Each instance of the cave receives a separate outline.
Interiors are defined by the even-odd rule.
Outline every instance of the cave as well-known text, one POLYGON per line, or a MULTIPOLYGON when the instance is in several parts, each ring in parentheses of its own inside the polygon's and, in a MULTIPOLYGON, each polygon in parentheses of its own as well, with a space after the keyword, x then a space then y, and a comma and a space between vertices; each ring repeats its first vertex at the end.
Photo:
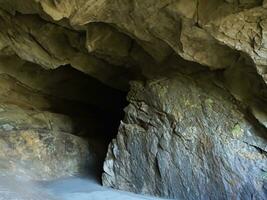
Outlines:
POLYGON ((267 199, 267 21, 267 0, 139 0, 128 1, 88 0, 0 0, 0 200, 35 200, 140 199, 217 200, 226 199, 262 200, 267 199))
MULTIPOLYGON (((33 129, 41 132, 56 129, 55 131, 60 131, 80 137, 88 143, 88 147, 92 158, 83 168, 76 172, 85 175, 91 175, 100 180, 104 161, 108 146, 112 139, 116 137, 119 125, 124 116, 123 109, 127 106, 126 97, 127 92, 109 87, 96 79, 75 69, 70 65, 61 66, 53 70, 45 70, 42 67, 30 62, 26 62, 15 56, 2 56, 0 61, 1 67, 1 82, 3 90, 1 90, 1 101, 6 106, 3 106, 4 118, 1 124, 2 130, 9 131, 19 131, 33 129), (18 112, 17 118, 12 113, 13 111, 18 112), (45 120, 40 118, 40 114, 44 116, 45 120), (26 116, 19 116, 25 112, 26 116)), ((42 140, 44 136, 39 135, 35 140, 42 140)), ((42 159, 48 159, 52 155, 48 155, 42 159)), ((24 168, 30 167, 25 164, 24 168)), ((67 143, 64 145, 73 145, 67 143)), ((42 173, 40 169, 36 169, 42 173)), ((21 143, 15 144, 12 145, 18 145, 21 143)), ((30 149, 34 151, 37 149, 30 149)))

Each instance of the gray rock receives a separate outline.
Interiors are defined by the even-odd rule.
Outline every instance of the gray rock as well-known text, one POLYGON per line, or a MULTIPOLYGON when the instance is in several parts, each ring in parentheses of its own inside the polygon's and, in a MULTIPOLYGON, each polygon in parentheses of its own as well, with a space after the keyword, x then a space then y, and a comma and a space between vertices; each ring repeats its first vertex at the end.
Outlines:
POLYGON ((35 180, 42 180, 53 179, 61 177, 83 174, 89 169, 90 164, 95 163, 95 155, 91 154, 88 144, 85 140, 73 135, 57 131, 39 130, 35 130, 27 129, 29 130, 15 131, 0 131, 0 167, 1 175, 10 175, 25 176, 30 179, 35 180))
POLYGON ((8 175, 22 176, 34 180, 46 180, 81 174, 87 174, 89 170, 94 171, 99 161, 97 156, 96 149, 93 149, 93 140, 92 144, 80 137, 73 135, 75 132, 73 123, 69 117, 59 114, 37 110, 27 110, 14 105, 0 104, 5 111, 0 113, 0 172, 2 176, 10 176, 8 175))
MULTIPOLYGON (((130 80, 150 80, 145 83, 135 82, 129 95, 130 104, 127 108, 125 120, 121 124, 118 137, 111 143, 104 167, 103 184, 132 191, 184 199, 266 199, 266 134, 267 120, 266 98, 267 67, 267 29, 266 0, 134 0, 130 1, 112 0, 24 0, 0 0, 0 105, 11 104, 18 107, 1 111, 0 127, 3 132, 2 144, 13 141, 14 149, 8 152, 16 152, 14 158, 20 158, 20 144, 24 149, 26 143, 21 136, 27 133, 27 138, 34 137, 35 142, 42 135, 41 128, 50 138, 62 138, 61 142, 55 144, 51 142, 52 148, 62 148, 64 140, 73 134, 86 135, 87 130, 80 129, 80 119, 64 115, 79 110, 88 111, 82 108, 82 101, 115 112, 120 104, 114 95, 120 95, 92 81, 86 89, 82 79, 59 66, 72 67, 99 80, 103 83, 117 89, 126 91, 130 80), (201 71, 204 77, 209 77, 208 69, 216 70, 222 80, 212 80, 201 81, 198 76, 186 77, 180 75, 166 76, 155 78, 155 72, 163 75, 172 70, 193 74, 201 71), (79 107, 60 98, 78 101, 79 107), (55 70, 53 73, 44 69, 55 70), (43 115, 48 116, 45 121, 43 115), (230 92, 225 92, 224 87, 230 92), (216 86, 212 83, 217 81, 216 86), (64 131, 65 137, 61 136, 64 131)), ((85 119, 90 135, 99 136, 98 128, 110 123, 93 116, 85 119)), ((42 156, 46 162, 35 165, 37 169, 55 162, 54 154, 50 152, 50 146, 46 147, 49 154, 42 156), (47 157, 53 157, 50 162, 47 157)), ((25 149, 22 154, 36 156, 39 146, 32 153, 25 149)), ((64 151, 57 151, 63 157, 62 164, 66 161, 64 151)), ((78 144, 73 152, 77 156, 78 144)), ((71 157, 69 161, 78 158, 71 157)), ((72 169, 76 167, 65 165, 72 169)), ((69 140, 76 141, 76 137, 69 140)))
POLYGON ((145 83, 134 82, 128 97, 130 103, 126 110, 126 116, 119 129, 119 134, 110 144, 104 167, 104 172, 102 178, 104 185, 124 190, 178 199, 188 199, 192 200, 199 199, 266 199, 267 148, 266 135, 266 130, 256 125, 253 118, 248 117, 239 104, 223 89, 216 86, 211 82, 207 82, 176 74, 169 77, 159 77, 145 83))

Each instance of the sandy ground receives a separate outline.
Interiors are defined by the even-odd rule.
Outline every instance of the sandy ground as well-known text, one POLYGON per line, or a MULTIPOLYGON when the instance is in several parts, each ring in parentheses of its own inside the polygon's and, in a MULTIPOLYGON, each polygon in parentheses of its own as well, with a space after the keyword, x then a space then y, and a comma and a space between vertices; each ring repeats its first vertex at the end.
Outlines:
POLYGON ((146 196, 137 195, 132 193, 124 192, 103 187, 96 181, 92 178, 87 178, 73 177, 61 179, 53 181, 45 182, 32 182, 23 177, 19 176, 0 176, 0 200, 160 200, 159 198, 155 198, 146 196))

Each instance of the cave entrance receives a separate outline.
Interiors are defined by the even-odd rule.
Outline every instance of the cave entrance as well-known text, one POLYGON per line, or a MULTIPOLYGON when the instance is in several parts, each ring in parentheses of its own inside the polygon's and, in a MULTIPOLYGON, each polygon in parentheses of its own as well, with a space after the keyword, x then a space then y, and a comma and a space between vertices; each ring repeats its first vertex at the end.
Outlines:
MULTIPOLYGON (((127 92, 112 88, 92 77, 73 68, 69 65, 60 67, 53 70, 45 70, 39 65, 22 60, 16 56, 2 56, 0 60, 0 108, 2 111, 0 114, 0 129, 4 131, 0 139, 1 145, 1 138, 4 142, 11 143, 15 140, 7 139, 5 132, 11 132, 19 141, 23 141, 25 152, 22 153, 28 156, 27 165, 24 169, 37 167, 35 171, 42 177, 51 178, 51 174, 60 175, 68 174, 73 168, 69 169, 68 165, 73 160, 73 164, 69 165, 74 168, 80 164, 76 162, 85 160, 79 150, 73 153, 66 154, 64 149, 74 151, 74 148, 80 148, 80 143, 68 143, 62 142, 64 136, 55 136, 50 132, 56 131, 71 136, 76 135, 78 139, 82 138, 82 145, 84 141, 88 144, 90 156, 94 156, 93 163, 88 163, 88 167, 84 172, 99 179, 102 173, 103 165, 109 143, 116 136, 120 122, 123 118, 124 113, 123 110, 127 103, 126 98, 127 92), (35 145, 34 147, 27 137, 24 141, 21 132, 27 130, 28 137, 34 138, 35 145), (50 173, 46 175, 45 167, 41 167, 46 164, 50 171, 50 173), (41 160, 38 152, 44 152, 41 160), (73 147, 68 148, 68 144, 73 145, 73 147), (53 141, 59 141, 59 143, 54 144, 53 141), (66 173, 61 173, 62 170, 66 170, 66 173), (43 138, 50 136, 49 140, 43 138), (26 151, 28 147, 32 151, 26 151), (51 151, 54 147, 57 151, 51 151), (66 166, 60 167, 61 163, 66 166)), ((21 144, 13 143, 14 148, 7 151, 10 155, 14 155, 14 162, 24 165, 25 163, 21 158, 20 153, 17 149, 21 144)), ((11 160, 7 153, 6 159, 11 160)))
POLYGON ((116 137, 120 123, 124 116, 124 112, 123 110, 127 105, 126 96, 128 91, 123 91, 110 87, 96 79, 77 70, 69 66, 63 66, 53 71, 52 73, 63 74, 64 78, 58 82, 57 86, 50 90, 54 96, 59 96, 64 99, 65 103, 59 102, 61 103, 53 102, 51 111, 63 114, 71 118, 73 126, 73 134, 77 135, 85 140, 89 143, 89 153, 96 158, 94 163, 89 163, 88 169, 84 175, 88 175, 100 181, 103 170, 103 165, 109 145, 112 139, 116 137))

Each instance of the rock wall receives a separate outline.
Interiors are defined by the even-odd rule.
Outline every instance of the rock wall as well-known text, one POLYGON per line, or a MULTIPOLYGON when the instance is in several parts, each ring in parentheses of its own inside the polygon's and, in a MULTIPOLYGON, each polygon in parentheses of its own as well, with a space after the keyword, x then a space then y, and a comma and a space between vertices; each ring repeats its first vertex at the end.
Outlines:
POLYGON ((0 168, 1 176, 10 175, 22 176, 36 180, 43 180, 83 173, 90 165, 94 165, 97 161, 96 152, 89 149, 89 144, 84 140, 72 134, 75 133, 75 123, 70 116, 50 111, 51 101, 55 99, 48 96, 42 95, 21 85, 14 79, 6 75, 0 75, 1 86, 0 115, 0 168))
POLYGON ((23 176, 35 180, 46 180, 69 176, 85 174, 101 173, 102 164, 106 151, 107 146, 117 127, 111 123, 117 123, 117 118, 119 113, 118 109, 123 100, 121 94, 117 91, 105 86, 98 81, 87 76, 78 71, 66 66, 53 71, 46 71, 35 64, 24 61, 15 56, 2 56, 0 60, 0 168, 1 176, 23 176), (105 100, 108 95, 109 103, 105 100), (99 93, 100 90, 105 93, 99 93))
MULTIPOLYGON (((98 154, 101 158, 122 116, 119 110, 125 105, 124 94, 130 90, 128 97, 129 104, 125 111, 126 115, 119 128, 118 135, 110 145, 104 166, 103 181, 104 185, 135 192, 184 199, 266 199, 266 152, 267 102, 266 17, 267 5, 266 0, 98 0, 0 0, 0 105, 8 109, 0 113, 0 151, 9 153, 1 154, 4 163, 20 158, 18 166, 36 166, 32 171, 41 171, 46 178, 77 173, 91 155, 98 154), (71 156, 67 152, 67 139, 72 140, 71 156), (47 146, 43 136, 44 132, 53 141, 47 146), (60 163, 68 163, 64 169, 55 161, 60 156, 60 163), (45 115, 47 119, 40 119, 40 115, 45 115), (37 153, 43 149, 46 153, 37 153)), ((93 159, 91 163, 100 163, 93 159)), ((12 168, 8 165, 4 171, 12 168)))
POLYGON ((158 77, 146 82, 134 82, 128 97, 130 103, 125 110, 126 116, 120 126, 118 135, 110 145, 106 160, 104 164, 103 184, 119 189, 178 199, 266 199, 267 180, 266 176, 267 158, 266 133, 265 129, 254 124, 252 119, 245 113, 241 105, 230 96, 228 92, 214 84, 214 80, 204 80, 179 74, 173 74, 169 76, 158 77))
POLYGON ((70 64, 74 67, 99 79, 104 82, 122 88, 129 78, 125 74, 125 66, 132 65, 133 61, 140 62, 140 58, 135 61, 136 53, 132 44, 137 44, 156 61, 161 62, 169 56, 174 53, 188 60, 200 63, 212 69, 221 69, 228 68, 237 58, 241 52, 252 60, 258 71, 264 78, 266 62, 265 55, 265 18, 266 5, 265 1, 259 0, 238 1, 214 0, 168 0, 163 2, 158 0, 141 1, 137 0, 132 2, 119 0, 113 1, 100 0, 96 1, 88 0, 63 1, 43 0, 38 1, 28 0, 22 3, 15 0, 7 1, 1 0, 0 5, 2 9, 1 14, 1 49, 7 52, 17 54, 24 59, 40 64, 46 68, 55 68, 63 64, 70 64), (124 63, 127 57, 128 65, 124 63), (27 51, 30 47, 33 51, 27 51), (38 18, 37 14, 43 18, 38 18), (17 35, 21 36, 13 39, 17 35), (104 60, 109 62, 101 62, 104 60))

